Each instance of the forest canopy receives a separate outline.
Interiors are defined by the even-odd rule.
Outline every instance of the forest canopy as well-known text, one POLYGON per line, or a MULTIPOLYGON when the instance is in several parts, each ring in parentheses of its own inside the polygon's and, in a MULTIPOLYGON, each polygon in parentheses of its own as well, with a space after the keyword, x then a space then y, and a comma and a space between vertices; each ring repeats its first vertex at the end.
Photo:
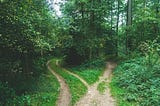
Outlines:
MULTIPOLYGON (((38 79, 42 73, 46 73, 45 68, 47 60, 51 57, 54 57, 63 59, 66 66, 75 66, 87 63, 87 66, 93 66, 89 63, 94 63, 94 66, 98 65, 106 59, 111 58, 111 60, 118 60, 119 58, 127 60, 138 58, 146 58, 139 67, 144 69, 147 67, 145 72, 143 74, 149 71, 153 72, 148 78, 153 77, 157 78, 156 80, 159 84, 159 72, 160 54, 160 0, 63 0, 60 2, 56 2, 53 0, 1 0, 0 3, 0 71, 0 95, 4 95, 0 99, 0 105, 6 105, 16 97, 24 95, 28 92, 33 91, 21 87, 28 84, 29 79, 36 77, 38 79), (59 6, 61 14, 57 15, 56 5, 59 6), (23 84, 16 84, 20 79, 23 84), (7 92, 1 92, 1 89, 5 91, 7 92)), ((127 70, 126 62, 121 66, 116 70, 120 69, 127 70)), ((142 61, 138 59, 133 61, 128 62, 134 64, 132 63, 139 64, 135 62, 142 61)), ((120 85, 120 87, 129 86, 127 82, 120 85)), ((146 106, 152 105, 143 100, 142 100, 146 106)), ((160 105, 158 102, 154 101, 155 105, 160 105)), ((121 77, 127 77, 125 73, 121 77)), ((121 81, 115 81, 118 85, 121 81)), ((130 100, 136 101, 134 98, 130 100)), ((117 76, 119 79, 121 76, 117 76)))

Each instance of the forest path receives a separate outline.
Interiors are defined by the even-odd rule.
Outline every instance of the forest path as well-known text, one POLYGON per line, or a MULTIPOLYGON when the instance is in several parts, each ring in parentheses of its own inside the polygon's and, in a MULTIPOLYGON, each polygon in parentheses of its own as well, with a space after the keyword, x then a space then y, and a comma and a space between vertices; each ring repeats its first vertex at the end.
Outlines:
POLYGON ((77 106, 115 106, 115 104, 114 100, 111 96, 109 87, 107 87, 103 93, 100 93, 97 89, 98 85, 101 83, 105 82, 106 84, 110 84, 109 83, 111 80, 111 75, 112 71, 116 66, 116 64, 111 62, 107 62, 106 68, 102 76, 100 76, 99 81, 96 82, 96 83, 89 87, 88 92, 85 96, 80 99, 80 101, 79 101, 74 105, 77 106))
POLYGON ((88 88, 89 88, 89 84, 82 78, 78 75, 72 72, 67 70, 68 69, 62 68, 63 70, 77 78, 88 88))
POLYGON ((59 65, 59 61, 57 59, 56 64, 58 66, 71 75, 72 75, 77 78, 88 88, 89 88, 89 84, 82 78, 78 75, 64 68, 59 65))
POLYGON ((48 61, 47 64, 47 66, 50 72, 55 76, 56 76, 56 77, 60 84, 60 92, 57 103, 56 102, 56 106, 70 106, 71 96, 71 92, 70 94, 69 88, 64 79, 58 74, 50 67, 50 61, 48 61))

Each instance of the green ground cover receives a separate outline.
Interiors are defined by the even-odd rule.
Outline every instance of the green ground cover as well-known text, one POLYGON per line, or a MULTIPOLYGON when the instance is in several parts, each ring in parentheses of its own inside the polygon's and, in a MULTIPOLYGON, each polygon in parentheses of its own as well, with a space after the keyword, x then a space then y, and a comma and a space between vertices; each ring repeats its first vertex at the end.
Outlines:
POLYGON ((159 99, 160 91, 160 68, 159 63, 160 61, 156 58, 150 58, 148 62, 147 58, 137 58, 135 59, 129 60, 122 63, 118 65, 113 74, 114 74, 112 81, 110 85, 113 96, 115 96, 116 99, 117 97, 118 104, 121 106, 134 106, 138 105, 143 106, 159 106, 160 104, 160 97, 159 99))
POLYGON ((55 62, 56 64, 56 59, 53 59, 50 63, 51 68, 55 70, 53 71, 55 71, 64 78, 68 85, 71 93, 71 100, 72 98, 71 103, 71 105, 74 105, 87 91, 87 87, 78 79, 72 75, 71 75, 64 71, 61 67, 57 66, 56 66, 55 62))

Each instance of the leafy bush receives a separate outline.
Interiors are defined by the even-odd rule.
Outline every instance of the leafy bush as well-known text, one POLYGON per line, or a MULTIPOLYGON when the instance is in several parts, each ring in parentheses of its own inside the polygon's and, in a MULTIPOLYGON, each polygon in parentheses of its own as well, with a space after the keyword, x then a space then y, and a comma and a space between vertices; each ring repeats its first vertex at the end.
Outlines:
POLYGON ((138 58, 138 57, 134 59, 126 61, 120 64, 116 69, 114 73, 114 76, 112 80, 112 88, 116 88, 118 87, 124 90, 126 92, 123 92, 120 96, 124 98, 124 101, 133 102, 137 104, 137 105, 146 106, 159 106, 160 104, 160 56, 157 54, 159 49, 157 49, 157 44, 154 42, 150 42, 148 43, 144 43, 145 47, 146 47, 144 51, 145 57, 138 58))
POLYGON ((34 71, 31 72, 33 73, 26 77, 25 74, 21 73, 17 74, 13 81, 13 86, 12 83, 1 83, 0 81, 0 106, 2 105, 3 106, 39 106, 39 105, 43 106, 47 106, 56 105, 56 101, 58 97, 59 91, 59 83, 56 78, 56 77, 52 75, 52 73, 47 70, 46 67, 47 58, 45 57, 41 58, 38 58, 34 60, 34 71))
POLYGON ((87 68, 97 68, 101 67, 105 65, 105 61, 106 61, 105 57, 100 57, 102 58, 97 58, 90 60, 86 61, 82 64, 78 67, 84 68, 82 67, 87 68))
POLYGON ((9 87, 7 83, 4 83, 0 82, 0 96, 1 94, 0 99, 0 105, 4 105, 8 102, 12 100, 15 96, 15 91, 11 88, 9 87))
POLYGON ((160 84, 159 86, 160 80, 160 66, 155 65, 154 67, 150 68, 150 71, 145 65, 139 64, 140 59, 139 61, 138 59, 134 61, 136 62, 129 62, 129 61, 122 64, 115 70, 114 75, 115 75, 114 80, 119 87, 126 90, 127 93, 124 94, 125 100, 130 101, 138 102, 140 105, 147 106, 156 105, 156 106, 160 105, 160 97, 159 99, 160 93, 160 84))
POLYGON ((125 89, 127 93, 124 94, 125 100, 130 101, 138 102, 139 104, 143 106, 147 106, 156 105, 156 106, 160 105, 160 97, 159 99, 160 93, 160 84, 159 86, 160 80, 160 66, 156 64, 152 67, 146 67, 146 66, 143 61, 144 61, 144 58, 140 58, 142 59, 137 59, 133 60, 123 63, 115 70, 114 75, 115 75, 114 80, 119 87, 125 89))

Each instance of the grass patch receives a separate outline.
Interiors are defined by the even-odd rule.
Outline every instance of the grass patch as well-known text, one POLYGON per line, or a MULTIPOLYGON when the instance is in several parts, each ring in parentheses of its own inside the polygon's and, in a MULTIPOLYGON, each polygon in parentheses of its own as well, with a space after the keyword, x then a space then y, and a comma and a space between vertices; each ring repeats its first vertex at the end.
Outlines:
POLYGON ((104 70, 104 68, 106 61, 104 57, 100 58, 98 58, 91 60, 85 62, 78 66, 74 67, 73 67, 67 70, 70 70, 76 74, 77 74, 81 77, 90 85, 94 83, 99 80, 99 76, 103 74, 104 70))
POLYGON ((93 69, 85 69, 77 68, 73 68, 68 70, 73 70, 71 71, 77 74, 84 79, 87 83, 91 85, 92 84, 99 80, 99 76, 103 73, 102 69, 103 70, 102 68, 97 69, 99 68, 95 69, 97 68, 93 69))
POLYGON ((104 93, 107 87, 107 82, 103 81, 99 83, 97 87, 97 89, 102 95, 104 93))
POLYGON ((72 101, 71 99, 71 105, 74 105, 87 91, 87 87, 78 79, 72 75, 71 75, 66 72, 61 68, 55 65, 56 59, 53 59, 50 64, 51 68, 55 70, 55 71, 65 79, 70 89, 72 101))

